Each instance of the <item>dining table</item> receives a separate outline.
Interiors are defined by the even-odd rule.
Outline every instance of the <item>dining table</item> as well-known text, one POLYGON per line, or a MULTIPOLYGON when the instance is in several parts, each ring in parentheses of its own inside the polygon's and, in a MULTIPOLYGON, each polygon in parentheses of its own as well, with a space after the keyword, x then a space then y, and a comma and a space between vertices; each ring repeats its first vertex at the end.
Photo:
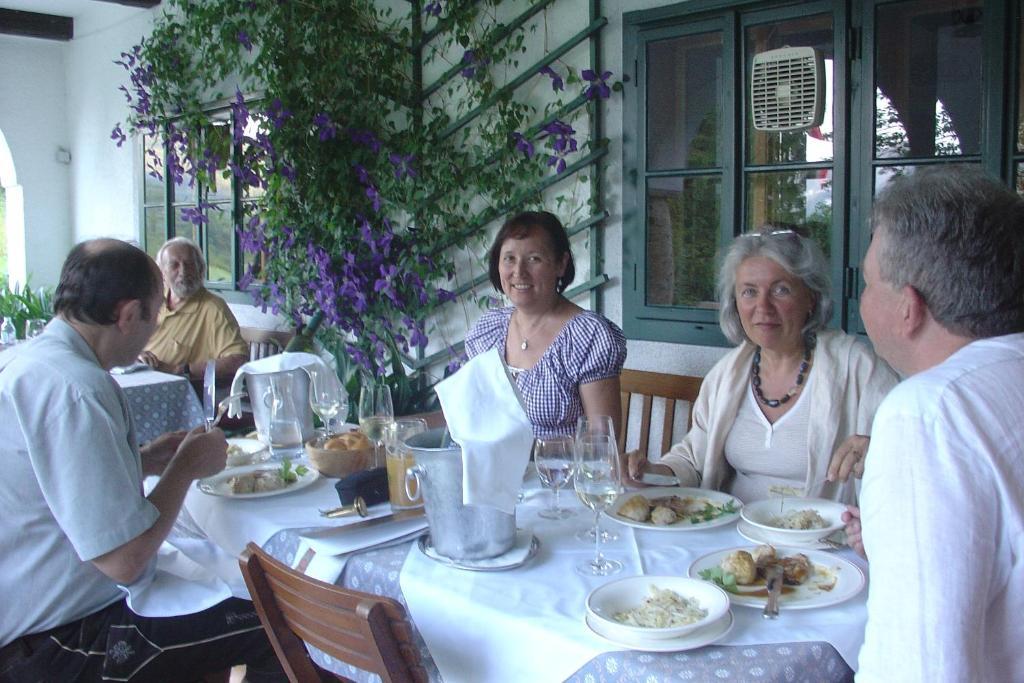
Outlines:
MULTIPOLYGON (((599 586, 625 576, 688 576, 692 566, 733 548, 752 548, 756 545, 739 533, 735 521, 699 530, 657 530, 623 525, 605 515, 600 524, 618 537, 604 545, 603 552, 623 563, 624 569, 614 576, 581 576, 573 568, 594 553, 594 543, 577 540, 576 533, 594 524, 594 514, 576 500, 569 505, 575 514, 568 519, 548 520, 538 514, 549 502, 551 492, 542 488, 534 475, 525 479, 522 499, 516 508, 517 550, 524 538, 531 551, 498 571, 471 571, 431 554, 426 519, 414 517, 375 526, 381 533, 359 536, 359 518, 327 519, 318 511, 339 505, 333 479, 314 475, 299 488, 280 495, 247 499, 192 488, 186 498, 181 523, 193 534, 203 534, 230 556, 236 556, 252 540, 283 562, 343 586, 396 599, 407 608, 425 668, 433 681, 501 681, 505 680, 615 682, 670 680, 848 681, 853 678, 866 620, 866 564, 848 548, 816 553, 814 561, 843 566, 846 596, 804 609, 788 609, 784 601, 778 619, 766 620, 758 607, 732 605, 732 627, 712 644, 677 651, 655 652, 623 646, 595 634, 585 621, 587 595, 599 586)), ((312 648, 311 655, 320 666, 356 680, 375 679, 312 648)), ((370 518, 385 518, 392 509, 385 503, 370 507, 370 518)))
POLYGON ((164 433, 179 430, 189 430, 204 423, 203 408, 191 384, 182 376, 157 371, 147 367, 126 372, 112 372, 111 375, 121 388, 127 400, 134 422, 136 437, 140 444, 148 442, 164 433))

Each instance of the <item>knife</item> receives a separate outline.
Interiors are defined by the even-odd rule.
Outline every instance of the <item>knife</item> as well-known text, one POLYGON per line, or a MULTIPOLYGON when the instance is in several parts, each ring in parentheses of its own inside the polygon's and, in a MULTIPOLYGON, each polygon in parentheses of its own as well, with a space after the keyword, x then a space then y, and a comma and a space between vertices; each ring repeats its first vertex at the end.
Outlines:
POLYGON ((782 591, 784 574, 782 566, 777 564, 773 564, 766 569, 766 586, 768 593, 768 598, 762 616, 767 619, 775 619, 779 614, 778 603, 779 597, 782 591))
POLYGON ((206 423, 206 431, 210 431, 213 427, 216 417, 217 410, 215 397, 216 391, 216 380, 215 376, 216 368, 214 359, 209 359, 206 364, 204 373, 203 388, 203 406, 206 423))

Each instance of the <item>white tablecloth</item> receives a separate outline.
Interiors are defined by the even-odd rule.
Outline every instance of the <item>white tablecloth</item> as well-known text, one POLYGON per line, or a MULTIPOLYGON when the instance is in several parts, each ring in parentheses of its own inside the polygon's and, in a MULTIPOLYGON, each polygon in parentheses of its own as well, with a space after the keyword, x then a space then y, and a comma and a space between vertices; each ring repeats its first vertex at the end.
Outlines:
MULTIPOLYGON (((726 548, 752 545, 737 533, 734 524, 702 532, 662 532, 635 530, 607 519, 601 523, 619 532, 619 539, 606 547, 607 554, 624 562, 625 570, 611 577, 580 577, 573 565, 593 554, 593 546, 574 539, 574 533, 594 518, 577 502, 578 517, 552 522, 536 516, 550 494, 531 491, 517 511, 517 527, 532 530, 542 544, 537 557, 525 567, 498 573, 481 573, 456 570, 429 559, 413 546, 401 571, 400 582, 412 618, 422 634, 445 682, 498 680, 563 681, 600 653, 623 649, 592 634, 584 623, 586 595, 597 586, 628 575, 686 575, 691 562, 704 554, 726 548)), ((866 591, 842 605, 812 610, 784 610, 777 621, 764 620, 759 609, 734 606, 735 627, 719 644, 731 645, 803 641, 831 642, 854 670, 866 619, 866 591)), ((841 555, 862 565, 850 551, 844 551, 841 555)))
POLYGON ((191 385, 184 377, 151 370, 142 370, 135 372, 112 375, 124 392, 135 423, 136 436, 140 443, 145 443, 167 432, 183 429, 191 429, 204 423, 202 406, 191 385))

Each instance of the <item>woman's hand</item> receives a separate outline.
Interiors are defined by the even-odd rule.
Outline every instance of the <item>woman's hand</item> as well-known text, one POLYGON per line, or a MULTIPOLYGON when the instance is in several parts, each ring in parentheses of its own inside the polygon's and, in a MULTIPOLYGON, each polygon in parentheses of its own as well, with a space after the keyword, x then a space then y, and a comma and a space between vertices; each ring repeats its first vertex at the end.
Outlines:
POLYGON ((854 434, 850 436, 841 443, 833 455, 826 474, 826 480, 832 482, 837 481, 846 483, 851 473, 857 478, 862 478, 864 471, 864 462, 870 439, 866 436, 854 434))
POLYGON ((650 463, 646 456, 639 450, 623 453, 620 465, 627 484, 634 487, 645 487, 651 485, 642 481, 643 476, 646 472, 674 476, 674 472, 667 465, 655 464, 650 463))
POLYGON ((867 560, 866 552, 863 544, 862 531, 860 516, 860 509, 856 506, 848 505, 846 511, 842 515, 842 521, 846 524, 845 531, 847 538, 847 544, 858 554, 867 560))

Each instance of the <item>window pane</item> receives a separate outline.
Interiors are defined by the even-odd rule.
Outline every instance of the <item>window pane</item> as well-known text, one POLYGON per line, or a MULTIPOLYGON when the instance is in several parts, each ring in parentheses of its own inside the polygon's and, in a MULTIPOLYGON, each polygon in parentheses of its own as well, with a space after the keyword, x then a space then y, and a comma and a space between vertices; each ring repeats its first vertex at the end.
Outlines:
POLYGON ((203 152, 204 159, 210 164, 210 168, 216 168, 207 190, 208 201, 228 200, 232 199, 232 185, 230 172, 225 178, 231 156, 232 139, 230 121, 225 119, 215 121, 206 130, 205 146, 203 152))
POLYGON ((162 245, 166 240, 166 225, 165 214, 166 210, 164 206, 158 206, 154 207, 147 207, 144 212, 144 231, 145 249, 147 253, 155 258, 157 252, 162 245))
MULTIPOLYGON (((1024 41, 1020 41, 1021 43, 1018 56, 1017 109, 1017 123, 1016 148, 1018 152, 1024 151, 1024 41)), ((1018 10, 1019 22, 1017 28, 1017 32, 1018 36, 1024 36, 1024 0, 1019 3, 1018 10)), ((1019 177, 1019 168, 1017 174, 1019 177)))
MULTIPOLYGON (((904 165, 900 166, 892 166, 875 168, 874 179, 873 196, 877 196, 894 177, 911 174, 921 166, 913 165, 904 165)), ((978 165, 971 163, 969 164, 945 164, 950 167, 957 166, 966 166, 975 167, 978 165)))
POLYGON ((979 153, 982 121, 982 0, 914 0, 881 5, 876 9, 875 154, 877 158, 932 157, 979 153))
POLYGON ((647 49, 647 169, 658 170, 718 166, 720 104, 722 57, 722 40, 721 31, 650 42, 647 49))
POLYGON ((821 125, 812 129, 786 132, 754 131, 750 105, 749 83, 743 87, 745 107, 749 110, 744 118, 748 134, 748 164, 771 164, 791 162, 815 162, 833 159, 833 121, 832 102, 834 49, 832 16, 827 13, 796 19, 753 26, 746 30, 745 56, 746 74, 751 74, 754 56, 759 53, 784 47, 812 47, 820 52, 824 60, 824 116, 821 125))
POLYGON ((144 204, 164 203, 164 152, 162 143, 158 137, 146 135, 143 140, 144 152, 144 204))
POLYGON ((715 255, 720 222, 721 204, 721 179, 718 175, 681 178, 658 178, 648 180, 646 204, 647 216, 646 304, 651 305, 714 307, 715 255))
POLYGON ((211 205, 207 210, 207 216, 209 220, 207 227, 207 248, 208 280, 212 282, 231 282, 233 278, 233 253, 232 238, 233 228, 231 203, 211 205))
POLYGON ((179 180, 173 183, 171 189, 173 202, 190 203, 195 203, 197 199, 197 191, 194 176, 190 175, 191 166, 191 162, 184 161, 183 171, 179 180))
POLYGON ((789 223, 805 226, 812 236, 816 238, 828 256, 830 243, 829 236, 832 223, 832 175, 830 170, 822 169, 817 171, 803 171, 760 173, 748 173, 746 179, 747 213, 745 231, 750 231, 766 223, 789 223))
POLYGON ((183 206, 175 206, 173 210, 174 232, 174 236, 181 236, 194 240, 197 244, 201 244, 199 232, 199 228, 187 219, 182 217, 182 210, 187 209, 191 210, 195 208, 194 206, 181 205, 183 206))
POLYGON ((1014 188, 1017 193, 1024 196, 1024 163, 1019 162, 1015 164, 1014 177, 1014 188))
MULTIPOLYGON (((244 140, 249 139, 257 139, 258 134, 265 133, 269 125, 266 116, 250 111, 250 117, 246 124, 243 132, 244 138, 241 146, 242 166, 253 168, 260 177, 266 178, 265 162, 256 160, 265 158, 262 151, 244 140)), ((260 197, 264 192, 262 187, 251 185, 243 179, 239 180, 243 197, 260 197)))

